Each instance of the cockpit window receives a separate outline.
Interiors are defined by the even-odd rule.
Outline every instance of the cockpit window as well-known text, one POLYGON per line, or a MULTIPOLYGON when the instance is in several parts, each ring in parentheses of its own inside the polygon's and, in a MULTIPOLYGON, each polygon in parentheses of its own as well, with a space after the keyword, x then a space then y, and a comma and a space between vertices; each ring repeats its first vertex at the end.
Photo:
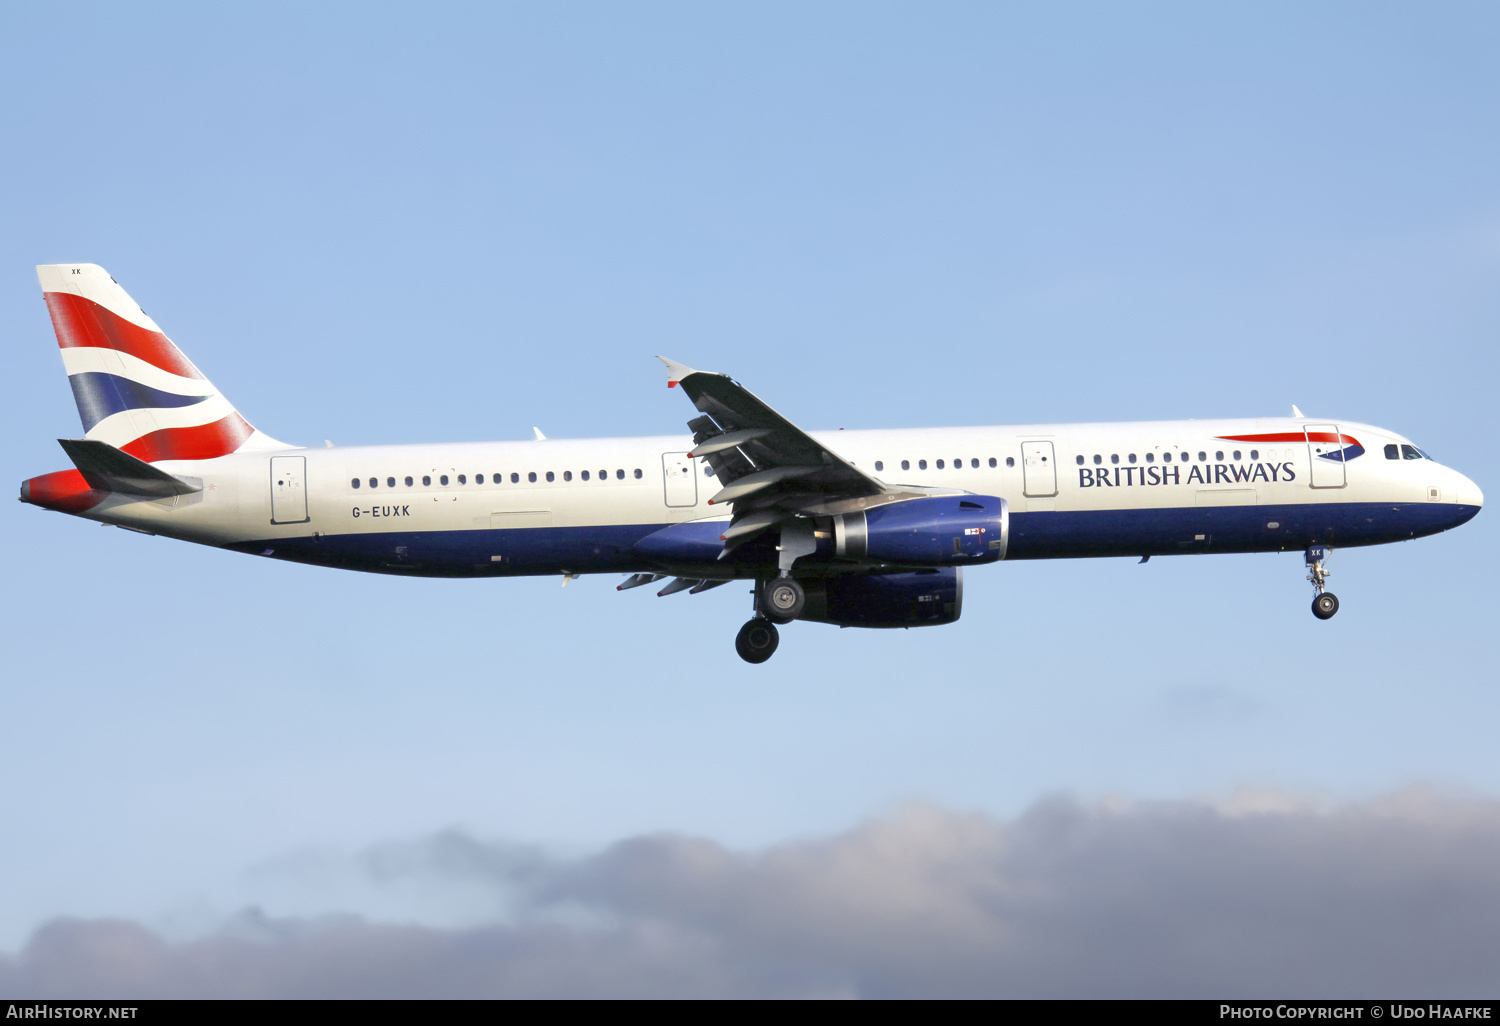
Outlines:
POLYGON ((1402 458, 1406 460, 1417 460, 1427 458, 1425 453, 1424 453, 1416 447, 1408 444, 1401 444, 1402 458))
POLYGON ((1396 460, 1400 459, 1399 446, 1394 443, 1384 445, 1384 455, 1387 460, 1396 460))

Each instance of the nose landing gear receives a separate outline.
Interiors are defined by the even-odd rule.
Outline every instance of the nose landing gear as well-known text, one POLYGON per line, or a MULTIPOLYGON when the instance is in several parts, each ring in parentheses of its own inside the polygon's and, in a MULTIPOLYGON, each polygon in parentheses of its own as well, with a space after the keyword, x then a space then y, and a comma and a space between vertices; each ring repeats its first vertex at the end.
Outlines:
POLYGON ((1331 555, 1331 548, 1323 545, 1314 545, 1306 549, 1305 562, 1308 568, 1308 580, 1314 586, 1315 594, 1311 607, 1314 616, 1321 620, 1327 620, 1334 616, 1339 608, 1339 601, 1335 595, 1325 590, 1325 581, 1331 574, 1324 564, 1331 555))

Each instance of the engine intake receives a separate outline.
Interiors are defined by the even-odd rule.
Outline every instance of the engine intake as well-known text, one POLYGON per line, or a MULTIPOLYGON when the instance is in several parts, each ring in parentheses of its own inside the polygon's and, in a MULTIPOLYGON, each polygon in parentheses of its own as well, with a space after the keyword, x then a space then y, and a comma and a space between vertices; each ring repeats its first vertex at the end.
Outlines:
POLYGON ((878 575, 833 577, 824 581, 806 581, 806 611, 797 619, 848 627, 881 628, 902 628, 948 624, 960 619, 962 603, 962 569, 948 568, 878 575))
POLYGON ((833 517, 835 556, 843 559, 908 565, 940 567, 994 562, 1004 558, 1008 544, 1008 506, 1005 500, 994 496, 961 495, 918 498, 833 517))

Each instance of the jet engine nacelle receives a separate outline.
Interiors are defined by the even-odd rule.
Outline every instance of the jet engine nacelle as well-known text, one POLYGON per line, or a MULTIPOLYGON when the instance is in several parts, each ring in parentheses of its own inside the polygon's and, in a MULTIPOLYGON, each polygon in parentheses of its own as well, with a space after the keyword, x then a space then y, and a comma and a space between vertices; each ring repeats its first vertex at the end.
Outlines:
POLYGON ((907 565, 942 567, 994 562, 1004 558, 1008 543, 1008 506, 1005 500, 994 496, 956 495, 912 499, 833 517, 835 556, 843 559, 907 565))
POLYGON ((806 580, 806 610, 798 619, 847 627, 884 628, 902 628, 948 624, 959 620, 962 603, 962 571, 959 567, 888 574, 836 577, 820 581, 806 580))

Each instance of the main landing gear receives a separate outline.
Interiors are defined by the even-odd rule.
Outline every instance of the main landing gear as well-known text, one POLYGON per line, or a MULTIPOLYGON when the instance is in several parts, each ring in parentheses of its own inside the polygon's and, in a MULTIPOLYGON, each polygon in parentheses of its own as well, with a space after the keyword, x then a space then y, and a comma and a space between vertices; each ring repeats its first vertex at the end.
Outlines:
POLYGON ((806 603, 805 591, 798 581, 788 576, 771 579, 760 591, 760 610, 767 618, 780 623, 789 623, 803 613, 806 603))
POLYGON ((1306 549, 1305 562, 1309 570, 1308 581, 1314 585, 1315 593, 1311 608, 1314 616, 1321 620, 1327 620, 1334 616, 1339 608, 1339 601, 1335 595, 1325 590, 1325 581, 1332 573, 1326 569, 1325 563, 1331 555, 1331 548, 1323 545, 1314 545, 1306 549))
POLYGON ((802 614, 806 606, 806 594, 802 585, 791 576, 781 576, 770 580, 752 590, 755 600, 756 616, 742 627, 736 639, 736 652, 747 662, 758 664, 768 660, 775 651, 779 643, 777 624, 789 623, 802 614))
POLYGON ((779 633, 774 623, 763 617, 757 616, 746 623, 740 630, 735 642, 736 650, 742 659, 753 664, 763 663, 773 655, 779 645, 779 633))

